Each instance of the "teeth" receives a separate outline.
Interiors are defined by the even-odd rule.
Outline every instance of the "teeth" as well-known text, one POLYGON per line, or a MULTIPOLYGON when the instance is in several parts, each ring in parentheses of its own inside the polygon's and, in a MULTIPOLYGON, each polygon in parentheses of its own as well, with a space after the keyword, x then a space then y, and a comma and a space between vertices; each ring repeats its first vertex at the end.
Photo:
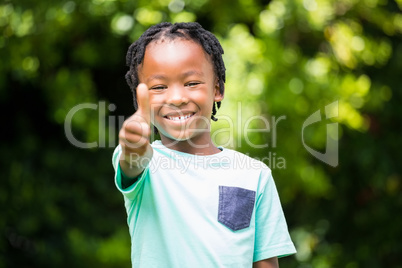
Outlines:
POLYGON ((184 116, 178 116, 176 117, 168 116, 169 121, 170 120, 177 121, 186 120, 186 119, 191 117, 193 115, 191 114, 184 116))

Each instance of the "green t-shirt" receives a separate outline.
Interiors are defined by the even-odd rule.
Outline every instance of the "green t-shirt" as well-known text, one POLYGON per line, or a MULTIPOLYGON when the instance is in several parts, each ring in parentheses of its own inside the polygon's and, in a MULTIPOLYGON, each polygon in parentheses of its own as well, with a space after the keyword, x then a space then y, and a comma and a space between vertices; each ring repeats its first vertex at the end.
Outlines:
POLYGON ((277 256, 279 257, 294 254, 296 250, 291 240, 274 181, 269 168, 263 163, 238 152, 224 148, 217 154, 205 156, 188 154, 168 149, 159 141, 155 141, 152 145, 154 152, 151 162, 134 184, 126 188, 123 187, 119 161, 121 150, 119 145, 113 154, 113 164, 116 171, 115 182, 124 197, 128 223, 132 246, 131 251, 132 266, 136 268, 162 267, 252 267, 253 262, 277 256))

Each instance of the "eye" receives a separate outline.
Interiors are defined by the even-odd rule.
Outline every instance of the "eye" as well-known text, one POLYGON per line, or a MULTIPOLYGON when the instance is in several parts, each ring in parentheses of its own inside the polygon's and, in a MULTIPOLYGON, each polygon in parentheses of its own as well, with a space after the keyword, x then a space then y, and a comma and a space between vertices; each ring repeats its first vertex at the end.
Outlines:
POLYGON ((194 87, 202 83, 200 82, 192 81, 194 82, 189 82, 185 84, 185 86, 192 87, 194 87))
POLYGON ((152 90, 162 90, 167 88, 167 86, 163 85, 155 85, 157 86, 153 86, 149 89, 152 90))

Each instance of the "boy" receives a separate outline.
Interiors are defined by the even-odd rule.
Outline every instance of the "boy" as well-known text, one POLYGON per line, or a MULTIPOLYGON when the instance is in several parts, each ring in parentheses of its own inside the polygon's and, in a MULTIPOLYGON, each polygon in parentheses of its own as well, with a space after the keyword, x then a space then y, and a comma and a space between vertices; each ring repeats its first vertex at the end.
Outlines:
POLYGON ((213 34, 205 30, 197 23, 161 23, 150 28, 128 49, 127 64, 130 68, 126 76, 127 81, 133 92, 135 113, 125 121, 119 135, 119 145, 113 154, 113 164, 116 171, 115 179, 117 188, 123 193, 132 243, 131 256, 133 267, 274 267, 278 267, 277 257, 293 254, 295 249, 290 237, 270 169, 262 163, 235 151, 215 146, 210 138, 210 119, 216 120, 214 116, 224 97, 225 67, 222 58, 223 51, 219 42, 213 34), (150 124, 156 128, 161 139, 150 144, 148 140, 151 133, 150 124), (249 169, 240 168, 235 161, 247 161, 249 169))

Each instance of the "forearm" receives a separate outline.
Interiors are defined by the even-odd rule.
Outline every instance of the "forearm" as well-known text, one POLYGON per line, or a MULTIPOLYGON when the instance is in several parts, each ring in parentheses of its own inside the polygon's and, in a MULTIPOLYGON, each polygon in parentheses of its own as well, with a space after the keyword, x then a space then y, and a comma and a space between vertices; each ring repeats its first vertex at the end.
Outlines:
POLYGON ((146 148, 145 153, 142 155, 136 154, 138 153, 133 153, 125 154, 124 151, 121 155, 120 160, 120 167, 122 172, 128 177, 132 178, 136 177, 142 173, 143 171, 147 166, 151 160, 153 155, 153 151, 152 147, 148 144, 146 148))

